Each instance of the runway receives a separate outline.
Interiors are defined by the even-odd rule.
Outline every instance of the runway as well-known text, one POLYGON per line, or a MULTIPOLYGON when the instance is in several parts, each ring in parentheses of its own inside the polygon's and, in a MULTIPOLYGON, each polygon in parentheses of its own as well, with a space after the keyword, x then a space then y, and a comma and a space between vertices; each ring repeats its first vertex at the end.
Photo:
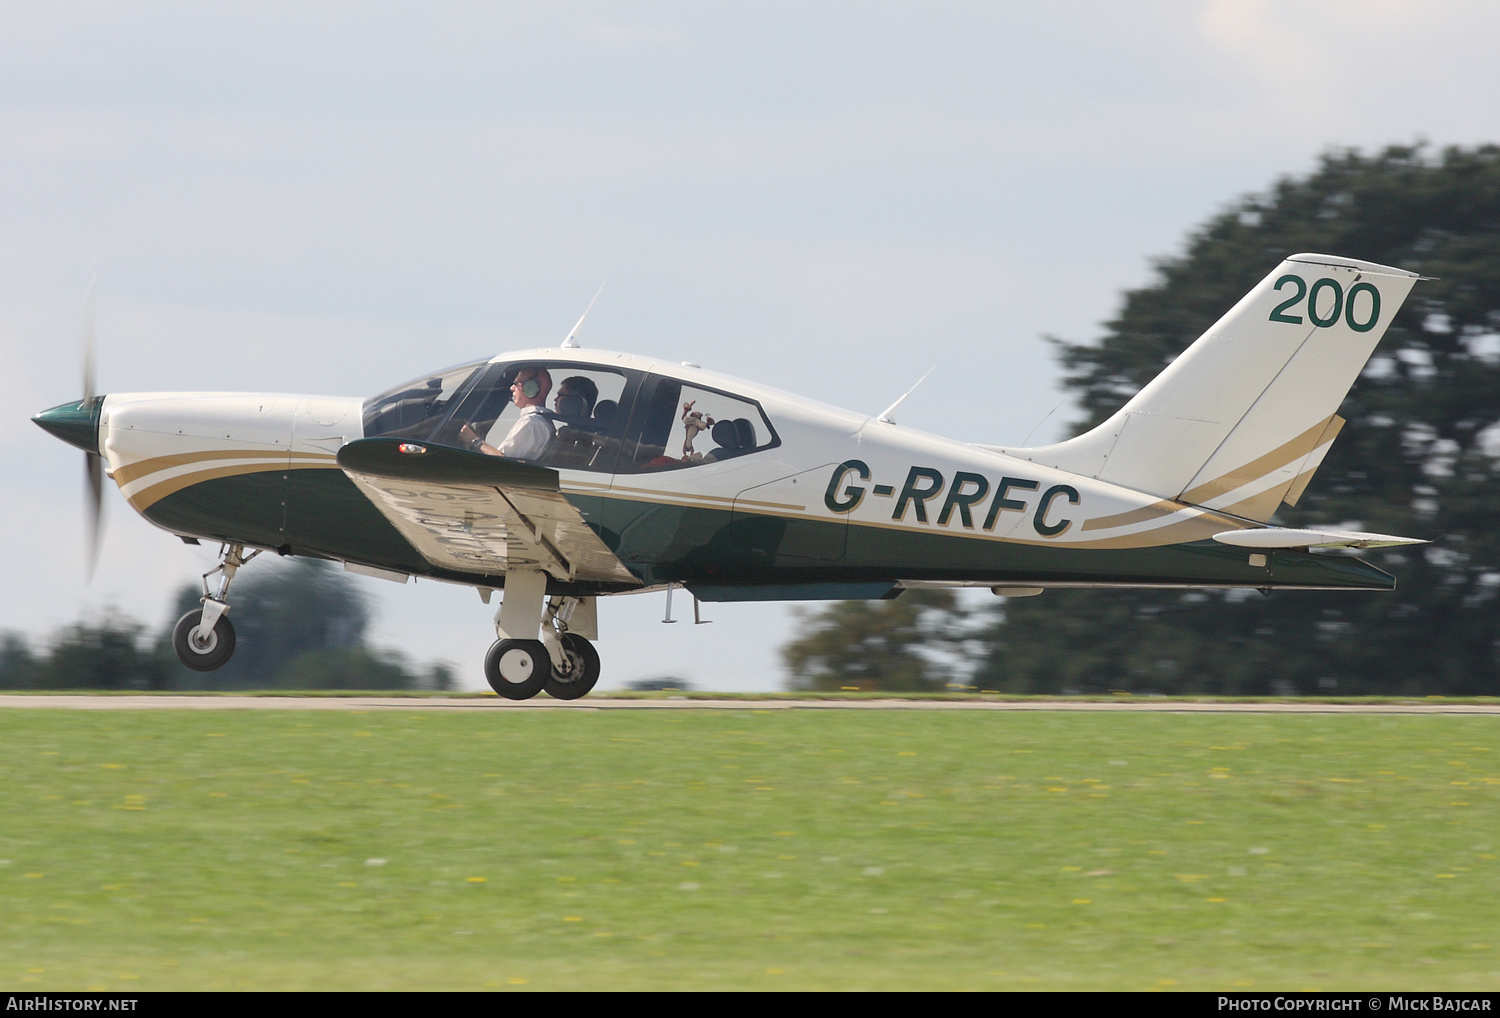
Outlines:
POLYGON ((325 710, 359 711, 392 710, 466 711, 571 710, 762 710, 1071 711, 1272 714, 1459 714, 1500 715, 1500 703, 1445 702, 1441 700, 1386 702, 1248 701, 1235 702, 1153 698, 1122 698, 1115 700, 988 700, 826 699, 782 697, 771 699, 701 699, 687 698, 646 699, 602 697, 563 702, 542 696, 526 701, 512 701, 491 695, 451 696, 444 697, 223 695, 123 694, 0 694, 0 708, 107 710, 325 710))

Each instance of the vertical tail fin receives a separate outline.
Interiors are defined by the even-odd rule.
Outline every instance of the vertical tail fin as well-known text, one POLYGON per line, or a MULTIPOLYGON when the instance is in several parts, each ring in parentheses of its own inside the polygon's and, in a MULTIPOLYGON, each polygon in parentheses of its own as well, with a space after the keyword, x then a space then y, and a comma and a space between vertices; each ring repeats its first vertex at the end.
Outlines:
POLYGON ((1335 412, 1418 279, 1418 274, 1377 264, 1317 254, 1297 254, 1287 259, 1104 424, 1072 440, 1044 447, 1004 450, 1009 454, 1145 492, 1266 521, 1284 500, 1294 505, 1343 424, 1335 412))

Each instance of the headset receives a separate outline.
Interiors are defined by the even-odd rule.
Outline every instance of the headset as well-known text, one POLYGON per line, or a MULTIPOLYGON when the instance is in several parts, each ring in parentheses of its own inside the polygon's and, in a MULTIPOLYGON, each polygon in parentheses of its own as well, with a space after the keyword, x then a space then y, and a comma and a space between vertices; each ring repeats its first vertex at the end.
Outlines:
POLYGON ((530 377, 521 383, 521 392, 524 398, 531 399, 535 398, 540 394, 541 388, 540 382, 534 377, 530 377))

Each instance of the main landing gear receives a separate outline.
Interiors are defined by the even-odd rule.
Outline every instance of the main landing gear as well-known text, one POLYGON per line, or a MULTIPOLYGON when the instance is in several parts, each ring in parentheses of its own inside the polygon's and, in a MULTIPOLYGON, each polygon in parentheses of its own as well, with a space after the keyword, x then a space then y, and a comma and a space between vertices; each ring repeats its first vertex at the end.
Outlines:
POLYGON ((507 578, 507 594, 496 621, 499 638, 486 655, 484 667, 487 680, 496 693, 510 700, 526 700, 544 691, 554 698, 565 700, 579 699, 593 689, 600 675, 600 658, 586 635, 597 636, 594 598, 554 597, 544 600, 540 639, 520 639, 513 636, 525 630, 524 603, 544 591, 545 577, 540 577, 541 587, 519 574, 507 578), (507 613, 508 604, 516 607, 507 613))
POLYGON ((203 672, 215 670, 225 664, 233 654, 236 642, 235 629, 226 614, 230 607, 227 602, 228 591, 237 569, 261 553, 257 550, 245 555, 243 545, 225 545, 221 551, 221 563, 203 576, 204 594, 201 600, 203 607, 186 613, 176 624, 173 634, 173 648, 181 663, 192 670, 203 672), (209 590, 208 578, 217 573, 221 575, 217 592, 212 595, 209 590))

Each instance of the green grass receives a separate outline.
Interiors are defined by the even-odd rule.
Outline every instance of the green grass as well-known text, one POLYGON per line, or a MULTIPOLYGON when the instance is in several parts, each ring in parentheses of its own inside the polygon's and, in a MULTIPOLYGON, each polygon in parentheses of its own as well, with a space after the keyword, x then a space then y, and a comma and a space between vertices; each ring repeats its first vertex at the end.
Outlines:
POLYGON ((636 711, 315 712, 162 710, 109 712, 0 709, 0 983, 15 989, 452 988, 1494 989, 1500 982, 1500 775, 1494 718, 1454 716, 1241 716, 1024 712, 636 711))

